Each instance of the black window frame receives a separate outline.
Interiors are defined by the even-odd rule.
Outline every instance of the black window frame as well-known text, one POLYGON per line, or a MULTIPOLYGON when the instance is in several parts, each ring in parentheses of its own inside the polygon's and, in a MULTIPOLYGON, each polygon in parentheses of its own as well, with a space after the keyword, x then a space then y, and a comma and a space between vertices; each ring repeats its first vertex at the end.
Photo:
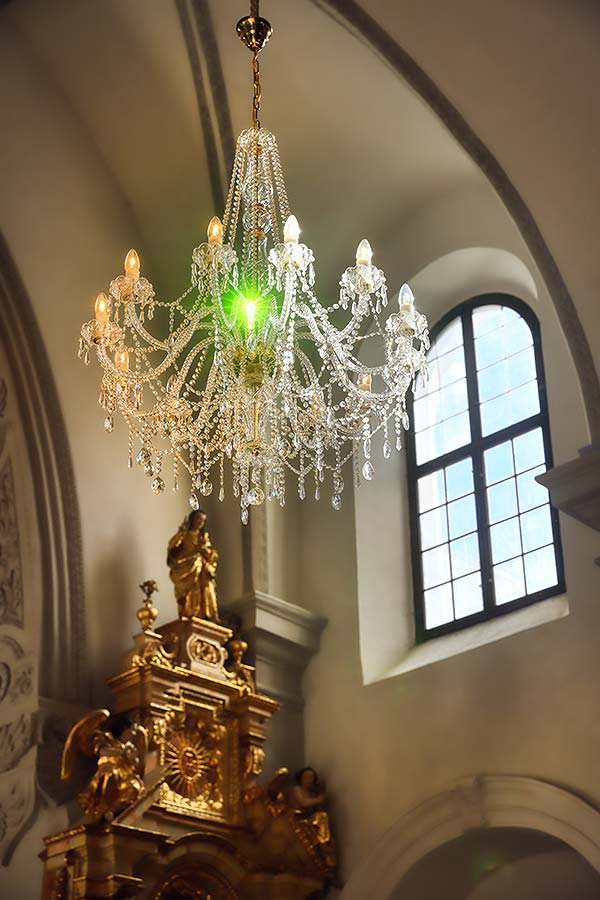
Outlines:
MULTIPOLYGON (((546 385, 539 321, 528 305, 512 295, 500 293, 479 294, 455 306, 439 320, 431 330, 431 344, 453 320, 460 318, 462 323, 471 442, 419 465, 416 461, 416 445, 414 427, 409 430, 406 441, 409 514, 414 597, 415 637, 418 644, 439 636, 462 630, 475 624, 493 619, 565 592, 566 588, 558 511, 550 503, 550 512, 557 571, 557 584, 532 594, 495 606, 490 527, 484 471, 484 451, 538 427, 542 430, 546 469, 553 467, 546 385), (421 558, 422 553, 419 520, 417 485, 421 477, 467 458, 473 459, 473 474, 483 602, 484 610, 429 629, 425 628, 425 602, 421 558), (531 330, 536 368, 540 410, 537 414, 486 436, 482 437, 472 317, 472 311, 481 306, 508 306, 521 316, 531 330)), ((414 425, 412 392, 408 399, 407 407, 411 421, 414 425)))

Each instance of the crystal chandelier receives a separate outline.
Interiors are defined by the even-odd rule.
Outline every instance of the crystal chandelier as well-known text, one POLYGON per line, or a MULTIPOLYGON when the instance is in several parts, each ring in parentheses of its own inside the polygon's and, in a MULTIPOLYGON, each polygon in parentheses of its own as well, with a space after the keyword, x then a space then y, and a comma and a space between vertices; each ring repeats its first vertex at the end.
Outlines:
POLYGON ((253 126, 239 136, 223 219, 211 219, 206 241, 192 251, 191 286, 175 301, 158 301, 151 283, 140 274, 140 260, 134 249, 126 255, 125 269, 96 300, 95 318, 81 327, 80 354, 86 365, 94 348, 103 371, 99 401, 105 412, 105 429, 112 433, 116 413, 121 413, 129 429, 129 467, 136 461, 151 480, 152 491, 162 493, 167 459, 172 466, 175 491, 182 466, 191 476, 190 507, 199 508, 198 493, 208 497, 217 481, 220 501, 225 497, 225 470, 231 471, 232 490, 240 502, 242 523, 248 523, 248 508, 270 498, 285 504, 286 470, 293 473, 301 500, 310 485, 318 499, 327 478, 334 509, 341 508, 344 466, 352 459, 356 480, 373 478, 372 436, 381 431, 383 457, 389 457, 409 425, 405 397, 420 370, 424 376, 429 342, 426 318, 415 310, 412 292, 406 283, 400 289, 397 308, 382 322, 382 310, 388 304, 385 274, 373 264, 369 241, 362 239, 356 253, 356 264, 346 269, 340 280, 339 301, 325 308, 316 297, 313 251, 299 240, 300 227, 290 212, 276 140, 258 121, 261 93, 258 56, 272 33, 270 22, 259 16, 257 0, 252 0, 251 15, 238 22, 237 33, 253 54, 253 126))

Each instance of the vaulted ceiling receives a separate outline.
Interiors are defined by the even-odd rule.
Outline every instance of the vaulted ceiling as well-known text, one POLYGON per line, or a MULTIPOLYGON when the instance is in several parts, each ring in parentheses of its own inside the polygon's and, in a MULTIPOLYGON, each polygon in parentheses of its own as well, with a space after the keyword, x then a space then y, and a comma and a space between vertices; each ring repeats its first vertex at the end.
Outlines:
MULTIPOLYGON (((235 23, 248 10, 244 0, 176 3, 163 0, 105 0, 101 3, 16 1, 9 8, 15 22, 79 116, 135 214, 154 263, 174 290, 187 275, 189 252, 203 236, 208 220, 222 206, 235 135, 251 123, 251 56, 236 37, 235 23)), ((464 181, 482 179, 480 173, 419 97, 362 42, 325 11, 309 1, 283 0, 262 4, 261 12, 272 17, 275 32, 261 58, 263 87, 262 124, 277 134, 287 177, 290 202, 303 227, 306 239, 320 251, 319 262, 327 277, 351 263, 357 242, 367 233, 375 245, 385 228, 392 228, 433 197, 464 181)))
MULTIPOLYGON (((600 29, 600 11, 592 0, 479 3, 475 0, 420 0, 262 0, 261 13, 272 20, 275 32, 260 61, 263 75, 263 124, 278 135, 291 201, 307 242, 317 250, 320 281, 332 293, 360 238, 367 235, 394 281, 414 275, 404 264, 402 243, 395 239, 417 211, 460 187, 495 188, 510 210, 550 290, 579 371, 589 415, 600 431, 600 389, 593 362, 600 352, 586 337, 600 327, 600 311, 594 300, 600 273, 580 238, 579 229, 600 230, 598 188, 588 184, 600 131, 593 92, 600 76, 600 56, 594 50, 600 29)), ((222 206, 235 135, 250 122, 251 83, 250 56, 235 35, 235 22, 249 11, 246 0, 110 0, 88 4, 73 0, 9 0, 0 14, 78 118, 136 220, 156 284, 171 295, 186 287, 190 250, 201 240, 208 220, 222 206)), ((25 140, 45 140, 33 123, 25 140)))

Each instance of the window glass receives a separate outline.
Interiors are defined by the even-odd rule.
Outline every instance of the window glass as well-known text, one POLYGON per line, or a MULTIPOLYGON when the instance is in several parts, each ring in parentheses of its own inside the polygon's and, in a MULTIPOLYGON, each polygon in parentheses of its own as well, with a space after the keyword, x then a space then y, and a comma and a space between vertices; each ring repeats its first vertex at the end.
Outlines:
POLYGON ((417 476, 416 523, 412 524, 418 552, 420 595, 416 597, 424 633, 462 626, 461 620, 492 615, 536 595, 546 596, 561 589, 559 570, 560 548, 555 544, 558 528, 546 489, 535 480, 547 467, 547 412, 541 407, 540 380, 536 359, 535 329, 512 306, 468 304, 433 339, 428 357, 430 377, 426 385, 419 383, 413 407, 412 460, 409 464, 409 477, 417 476), (474 399, 475 408, 469 407, 469 397, 474 399))
POLYGON ((426 386, 419 380, 413 408, 413 424, 415 436, 417 463, 422 464, 467 444, 471 440, 462 325, 460 318, 450 323, 437 338, 428 355, 430 377, 426 386))

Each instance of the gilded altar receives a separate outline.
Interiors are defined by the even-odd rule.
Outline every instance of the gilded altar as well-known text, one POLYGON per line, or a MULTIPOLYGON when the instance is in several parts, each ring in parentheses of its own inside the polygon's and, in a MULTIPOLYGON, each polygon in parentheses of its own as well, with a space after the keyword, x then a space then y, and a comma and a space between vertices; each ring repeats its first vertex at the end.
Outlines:
POLYGON ((306 900, 322 896, 335 877, 335 847, 313 823, 327 818, 316 792, 307 794, 306 804, 287 793, 287 772, 283 769, 261 783, 266 726, 279 704, 255 690, 252 667, 242 661, 247 646, 243 638, 217 618, 198 618, 179 602, 179 618, 155 629, 157 613, 151 602, 157 584, 149 580, 142 585, 144 604, 137 614, 141 627, 123 661, 120 672, 108 682, 113 698, 111 709, 90 711, 72 728, 63 753, 63 777, 70 778, 81 760, 96 766, 78 796, 84 815, 68 829, 45 839, 42 900, 98 900, 104 898, 159 900, 306 900))

